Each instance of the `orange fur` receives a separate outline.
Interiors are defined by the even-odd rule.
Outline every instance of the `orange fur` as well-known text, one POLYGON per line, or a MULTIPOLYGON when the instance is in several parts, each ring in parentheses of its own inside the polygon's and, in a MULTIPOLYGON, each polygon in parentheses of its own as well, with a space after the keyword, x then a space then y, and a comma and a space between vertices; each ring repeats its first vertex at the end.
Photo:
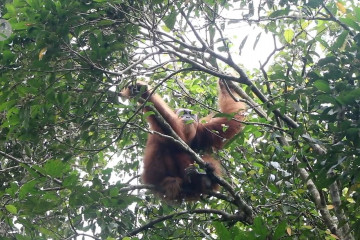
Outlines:
MULTIPOLYGON (((194 160, 189 153, 186 152, 175 143, 167 139, 155 134, 149 134, 145 150, 144 159, 144 170, 142 176, 143 183, 156 185, 156 192, 163 198, 170 201, 193 200, 199 199, 201 195, 213 190, 218 190, 219 186, 206 174, 202 174, 195 171, 191 171, 194 160)), ((214 174, 221 176, 221 167, 219 162, 209 155, 213 149, 221 149, 226 141, 241 131, 241 122, 221 117, 213 118, 211 114, 207 117, 208 123, 194 122, 192 126, 185 125, 181 119, 175 113, 162 99, 159 95, 155 94, 150 96, 148 91, 142 94, 142 98, 151 101, 156 109, 169 124, 182 140, 188 144, 194 151, 206 153, 202 157, 214 174)), ((219 80, 219 106, 221 111, 229 114, 236 113, 235 118, 241 121, 244 117, 242 113, 245 109, 245 103, 234 101, 227 91, 224 85, 219 80)), ((159 124, 154 116, 150 115, 147 119, 152 130, 166 134, 166 130, 159 124)), ((126 97, 131 97, 134 93, 127 88, 120 93, 126 97)), ((147 107, 144 107, 145 112, 151 110, 147 107)), ((137 87, 146 85, 143 83, 139 83, 137 87)))

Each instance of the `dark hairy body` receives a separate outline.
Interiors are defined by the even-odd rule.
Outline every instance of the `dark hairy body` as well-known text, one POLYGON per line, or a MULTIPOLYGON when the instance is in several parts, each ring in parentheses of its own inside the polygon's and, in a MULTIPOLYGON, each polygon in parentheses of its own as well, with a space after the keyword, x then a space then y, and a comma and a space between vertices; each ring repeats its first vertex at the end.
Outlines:
MULTIPOLYGON (((221 176, 221 168, 220 163, 211 156, 212 150, 218 150, 222 148, 226 142, 241 131, 242 124, 240 123, 244 118, 245 103, 234 100, 229 93, 223 82, 219 79, 219 91, 218 102, 221 113, 234 114, 234 119, 230 119, 223 117, 205 117, 208 121, 204 123, 198 121, 197 116, 192 114, 190 110, 185 109, 181 109, 175 112, 170 108, 158 94, 151 94, 146 84, 137 82, 136 86, 131 86, 121 92, 124 97, 130 97, 136 94, 133 90, 142 88, 146 90, 141 95, 142 99, 146 99, 151 102, 156 109, 182 140, 192 148, 196 152, 201 154, 202 159, 207 163, 207 171, 219 176, 221 176)), ((194 200, 198 199, 201 195, 219 188, 218 184, 213 181, 209 173, 199 173, 194 166, 194 160, 192 156, 175 142, 168 139, 157 134, 149 134, 144 155, 144 168, 142 176, 143 183, 154 185, 159 196, 169 201, 194 200)), ((151 130, 164 134, 168 131, 158 122, 154 115, 151 115, 146 118, 150 125, 151 130)), ((144 112, 150 111, 150 107, 144 107, 144 112)), ((238 96, 233 92, 233 96, 238 96)))

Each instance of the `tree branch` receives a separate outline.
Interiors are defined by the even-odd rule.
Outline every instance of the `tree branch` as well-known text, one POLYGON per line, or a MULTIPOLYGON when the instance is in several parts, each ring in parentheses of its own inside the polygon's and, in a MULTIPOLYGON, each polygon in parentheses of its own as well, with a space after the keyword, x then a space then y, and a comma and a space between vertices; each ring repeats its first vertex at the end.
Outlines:
POLYGON ((220 215, 223 221, 235 221, 246 222, 246 218, 243 216, 239 214, 240 215, 232 215, 220 210, 210 209, 193 209, 195 210, 191 210, 179 212, 160 217, 151 221, 144 225, 126 234, 119 239, 121 239, 126 236, 133 236, 143 231, 153 227, 158 223, 171 219, 187 214, 213 214, 220 215))
POLYGON ((36 169, 31 166, 30 163, 28 163, 12 156, 2 151, 0 151, 0 155, 4 156, 6 158, 16 162, 21 165, 22 164, 27 166, 33 170, 41 176, 48 178, 50 178, 52 180, 56 183, 60 185, 62 185, 62 181, 58 180, 60 179, 53 178, 40 172, 36 169))

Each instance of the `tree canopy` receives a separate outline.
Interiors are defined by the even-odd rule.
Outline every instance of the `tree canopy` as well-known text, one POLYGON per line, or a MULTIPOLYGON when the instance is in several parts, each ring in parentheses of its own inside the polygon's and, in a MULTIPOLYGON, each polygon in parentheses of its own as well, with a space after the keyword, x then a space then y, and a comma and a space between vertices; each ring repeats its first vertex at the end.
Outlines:
POLYGON ((127 0, 6 0, 1 4, 0 52, 0 236, 4 239, 274 239, 360 239, 360 9, 358 0, 325 1, 321 0, 232 0, 194 0, 180 1, 146 0, 139 1, 127 0), (223 78, 248 106, 243 131, 226 144, 225 149, 215 154, 224 169, 224 176, 219 179, 221 190, 195 202, 168 204, 150 192, 152 186, 141 184, 142 157, 147 135, 152 134, 135 98, 128 101, 119 97, 119 92, 130 83, 139 80, 150 83, 172 108, 182 107, 191 109, 201 116, 217 111, 217 81, 223 78), (266 44, 269 52, 256 68, 247 67, 246 60, 254 57, 250 53, 259 48, 259 44, 266 44), (13 31, 8 35, 9 25, 13 31))

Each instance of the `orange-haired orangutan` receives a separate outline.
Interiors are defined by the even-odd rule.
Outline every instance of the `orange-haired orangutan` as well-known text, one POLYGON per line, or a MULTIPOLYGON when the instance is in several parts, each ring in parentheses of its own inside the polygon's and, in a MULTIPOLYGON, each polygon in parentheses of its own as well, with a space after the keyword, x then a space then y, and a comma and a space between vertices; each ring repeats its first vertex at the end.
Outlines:
MULTIPOLYGON (((210 155, 213 149, 217 150, 222 148, 227 140, 233 137, 241 130, 241 121, 244 117, 245 104, 242 102, 236 102, 229 94, 222 80, 219 80, 219 97, 218 101, 221 112, 229 114, 235 113, 234 118, 240 121, 231 120, 224 117, 207 117, 208 122, 202 123, 189 109, 180 109, 175 112, 168 106, 158 94, 151 94, 145 83, 138 83, 134 86, 130 86, 122 91, 122 95, 128 98, 142 92, 141 98, 150 101, 165 120, 185 143, 198 153, 200 153, 202 158, 207 164, 207 173, 199 173, 193 165, 194 160, 191 155, 175 142, 168 139, 157 134, 149 134, 145 150, 144 159, 144 170, 142 174, 143 183, 155 185, 157 193, 163 198, 170 201, 195 200, 199 198, 201 194, 204 194, 212 190, 218 190, 218 185, 212 179, 209 171, 216 175, 221 176, 221 170, 220 163, 210 155)), ((154 115, 149 115, 147 119, 152 130, 164 134, 168 134, 168 131, 162 127, 154 115)), ((150 111, 151 108, 144 106, 144 112, 150 111)))

